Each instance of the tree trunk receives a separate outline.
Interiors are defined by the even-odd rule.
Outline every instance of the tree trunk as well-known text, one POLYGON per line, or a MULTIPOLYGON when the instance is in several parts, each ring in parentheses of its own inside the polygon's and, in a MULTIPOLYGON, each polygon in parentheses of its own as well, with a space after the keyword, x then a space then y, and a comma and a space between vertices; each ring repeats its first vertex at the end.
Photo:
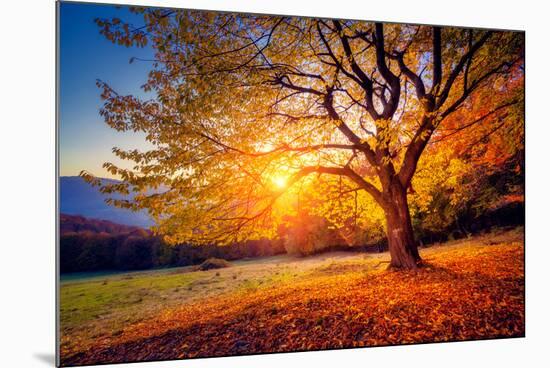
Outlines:
POLYGON ((406 189, 398 183, 392 185, 389 192, 389 200, 385 210, 387 229, 387 234, 390 256, 391 256, 390 267, 400 269, 416 269, 421 261, 414 235, 409 211, 406 193, 406 189))

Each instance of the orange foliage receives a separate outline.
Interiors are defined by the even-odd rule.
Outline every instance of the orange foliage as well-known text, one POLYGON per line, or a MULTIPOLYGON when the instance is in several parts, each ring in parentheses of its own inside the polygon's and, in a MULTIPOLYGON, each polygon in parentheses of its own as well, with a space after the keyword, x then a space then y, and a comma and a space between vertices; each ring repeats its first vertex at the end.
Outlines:
POLYGON ((119 336, 99 339, 68 349, 65 343, 62 347, 63 365, 219 356, 242 354, 324 349, 524 336, 524 292, 523 247, 521 242, 504 243, 492 238, 483 239, 469 246, 438 247, 422 251, 426 266, 417 271, 387 272, 378 266, 370 269, 337 263, 320 275, 247 293, 230 294, 220 298, 167 310, 156 317, 127 327, 119 336))

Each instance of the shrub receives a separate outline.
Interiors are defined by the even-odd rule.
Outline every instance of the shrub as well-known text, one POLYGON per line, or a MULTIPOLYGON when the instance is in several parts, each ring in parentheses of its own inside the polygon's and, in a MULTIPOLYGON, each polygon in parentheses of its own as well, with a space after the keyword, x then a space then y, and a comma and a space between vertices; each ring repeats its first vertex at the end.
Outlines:
POLYGON ((196 269, 203 271, 214 269, 224 268, 232 266, 230 265, 232 264, 223 259, 217 258, 209 258, 196 267, 198 268, 196 269))

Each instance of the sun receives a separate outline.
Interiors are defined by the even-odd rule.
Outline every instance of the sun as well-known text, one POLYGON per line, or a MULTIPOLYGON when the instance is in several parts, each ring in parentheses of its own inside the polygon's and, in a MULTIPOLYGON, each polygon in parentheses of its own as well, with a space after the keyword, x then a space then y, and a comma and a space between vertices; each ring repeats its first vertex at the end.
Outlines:
POLYGON ((282 189, 286 188, 287 184, 287 180, 285 177, 281 176, 275 176, 272 178, 272 182, 276 188, 281 189, 282 189))

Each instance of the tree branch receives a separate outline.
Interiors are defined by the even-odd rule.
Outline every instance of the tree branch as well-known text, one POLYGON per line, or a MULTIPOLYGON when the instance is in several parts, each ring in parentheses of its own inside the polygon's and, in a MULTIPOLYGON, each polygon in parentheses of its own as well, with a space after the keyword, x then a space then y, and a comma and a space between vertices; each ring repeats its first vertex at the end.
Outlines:
POLYGON ((474 55, 486 42, 491 36, 493 32, 489 31, 482 36, 480 40, 473 44, 469 51, 462 56, 448 78, 442 91, 436 103, 436 109, 440 108, 444 104, 455 81, 458 76, 461 72, 467 62, 474 57, 474 55))
MULTIPOLYGON (((473 126, 481 122, 490 116, 496 113, 501 110, 519 103, 519 100, 514 100, 500 105, 478 118, 470 122, 459 127, 460 128, 452 129, 451 133, 441 136, 434 140, 429 144, 436 143, 444 140, 460 132, 461 131, 473 126)), ((438 130, 439 131, 442 129, 438 130)))
POLYGON ((391 96, 389 101, 385 104, 382 116, 385 119, 389 119, 392 117, 398 106, 400 95, 400 80, 388 67, 386 63, 386 53, 384 43, 383 23, 375 23, 376 37, 375 36, 376 59, 378 71, 389 85, 390 93, 391 96))
POLYGON ((353 52, 350 45, 347 37, 344 33, 343 29, 339 21, 335 20, 333 22, 338 32, 338 35, 347 58, 347 59, 351 66, 352 70, 360 81, 360 85, 365 92, 365 97, 367 110, 373 119, 376 120, 380 118, 380 116, 374 107, 373 98, 373 85, 372 81, 361 68, 357 63, 353 55, 353 52))
POLYGON ((441 27, 433 27, 433 63, 433 79, 432 86, 430 91, 430 95, 434 95, 438 93, 442 79, 442 67, 441 44, 441 27))
POLYGON ((309 166, 306 166, 299 170, 291 179, 288 183, 292 184, 299 180, 299 179, 312 173, 327 174, 333 175, 346 176, 357 184, 374 198, 381 206, 386 206, 381 192, 372 184, 363 179, 363 178, 348 166, 344 167, 309 166))
POLYGON ((405 64, 404 59, 404 52, 400 52, 396 57, 399 67, 401 71, 411 82, 414 85, 418 99, 421 100, 425 97, 426 93, 424 84, 421 78, 415 73, 405 64))
POLYGON ((364 153, 367 160, 372 166, 376 166, 377 163, 375 154, 370 147, 366 144, 362 142, 361 138, 354 133, 341 118, 335 109, 334 110, 332 93, 330 92, 325 95, 324 106, 328 113, 330 118, 336 122, 338 126, 338 128, 350 142, 354 144, 360 151, 364 153))
POLYGON ((398 175, 403 187, 408 187, 416 169, 418 160, 422 152, 426 146, 432 133, 435 129, 433 122, 433 118, 426 115, 424 115, 423 120, 420 127, 417 131, 407 149, 404 156, 402 165, 398 175))

